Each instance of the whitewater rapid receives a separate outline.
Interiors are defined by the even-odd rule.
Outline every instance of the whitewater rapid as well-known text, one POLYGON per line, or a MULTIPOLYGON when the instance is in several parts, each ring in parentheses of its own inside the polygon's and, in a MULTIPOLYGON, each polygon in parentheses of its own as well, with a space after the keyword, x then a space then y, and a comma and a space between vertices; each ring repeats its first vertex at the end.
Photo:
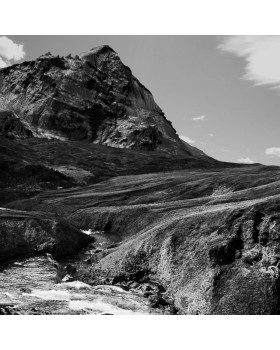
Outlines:
POLYGON ((119 287, 106 285, 92 286, 79 281, 62 282, 58 280, 56 269, 46 256, 40 256, 15 261, 3 266, 0 271, 0 305, 10 305, 21 313, 74 314, 107 314, 122 315, 145 314, 156 313, 156 311, 150 308, 146 299, 141 294, 134 291, 126 291, 119 287))

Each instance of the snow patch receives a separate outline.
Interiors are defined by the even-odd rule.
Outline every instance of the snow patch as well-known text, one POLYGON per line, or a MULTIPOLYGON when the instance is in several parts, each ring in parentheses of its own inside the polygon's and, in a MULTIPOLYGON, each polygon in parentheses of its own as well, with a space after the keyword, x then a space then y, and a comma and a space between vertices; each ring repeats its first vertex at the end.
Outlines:
POLYGON ((46 131, 42 129, 39 128, 35 134, 34 132, 35 136, 35 137, 40 138, 55 139, 63 141, 65 141, 68 139, 65 137, 63 137, 59 135, 57 135, 48 131, 46 131))

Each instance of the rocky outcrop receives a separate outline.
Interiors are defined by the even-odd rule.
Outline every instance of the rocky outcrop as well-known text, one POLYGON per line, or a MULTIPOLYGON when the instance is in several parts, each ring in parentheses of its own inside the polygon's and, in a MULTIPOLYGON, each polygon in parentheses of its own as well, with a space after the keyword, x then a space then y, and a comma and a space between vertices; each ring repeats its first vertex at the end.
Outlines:
POLYGON ((7 259, 26 255, 46 253, 51 253, 54 257, 58 258, 76 253, 80 249, 87 244, 89 240, 88 236, 84 234, 71 225, 64 221, 57 219, 54 215, 50 214, 36 213, 10 210, 6 209, 0 209, 0 260, 2 261, 7 259))
POLYGON ((9 111, 0 111, 0 135, 10 139, 22 139, 29 138, 33 136, 33 134, 29 127, 28 127, 27 123, 22 122, 13 112, 9 111))
POLYGON ((165 288, 167 295, 173 299, 175 307, 183 314, 279 314, 280 310, 279 294, 280 290, 280 244, 279 227, 280 217, 278 212, 266 206, 258 206, 245 209, 231 211, 227 210, 213 211, 183 218, 171 218, 162 222, 158 220, 152 225, 147 225, 147 217, 145 228, 121 245, 104 253, 99 262, 95 262, 91 267, 86 267, 82 272, 86 281, 99 283, 104 280, 111 284, 117 281, 124 281, 126 286, 129 281, 136 281, 140 283, 151 281, 157 282, 165 288))
POLYGON ((101 46, 75 57, 61 57, 48 54, 39 57, 36 61, 26 62, 8 67, 0 70, 0 110, 12 110, 23 121, 29 124, 31 129, 36 136, 62 137, 72 140, 86 140, 99 144, 120 148, 130 148, 150 151, 159 150, 175 155, 193 155, 200 158, 206 157, 204 153, 181 141, 172 126, 154 100, 152 95, 132 74, 131 70, 123 64, 116 52, 108 46, 101 46))

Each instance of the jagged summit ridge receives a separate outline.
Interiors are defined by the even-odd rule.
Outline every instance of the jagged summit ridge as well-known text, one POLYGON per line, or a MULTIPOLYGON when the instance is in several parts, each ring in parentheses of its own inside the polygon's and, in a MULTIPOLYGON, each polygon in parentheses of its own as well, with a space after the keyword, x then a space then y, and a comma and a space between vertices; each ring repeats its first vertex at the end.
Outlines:
POLYGON ((188 155, 201 157, 206 156, 192 146, 184 144, 179 138, 171 123, 167 120, 148 89, 143 86, 133 75, 129 67, 125 66, 116 52, 107 45, 94 48, 89 51, 73 57, 69 55, 65 57, 55 56, 49 53, 41 56, 35 61, 25 62, 0 70, 0 110, 11 110, 34 129, 43 131, 56 136, 73 140, 84 140, 113 147, 137 149, 151 151, 159 150, 174 154, 188 155))
POLYGON ((109 53, 109 52, 117 54, 109 45, 99 45, 101 46, 94 47, 89 50, 89 52, 91 52, 95 54, 99 53, 102 54, 107 53, 105 52, 109 53))

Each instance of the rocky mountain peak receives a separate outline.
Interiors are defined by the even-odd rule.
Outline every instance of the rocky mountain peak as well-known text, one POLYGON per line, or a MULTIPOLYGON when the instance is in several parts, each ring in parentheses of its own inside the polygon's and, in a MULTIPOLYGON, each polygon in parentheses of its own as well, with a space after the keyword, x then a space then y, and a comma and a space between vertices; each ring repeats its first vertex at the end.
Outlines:
POLYGON ((33 130, 33 134, 38 135, 42 133, 72 140, 83 140, 113 147, 139 149, 149 151, 157 150, 179 155, 188 155, 200 157, 205 156, 202 152, 180 140, 173 127, 155 101, 150 91, 140 83, 138 79, 134 77, 129 67, 125 66, 116 52, 106 44, 92 49, 79 55, 62 57, 48 53, 41 56, 35 61, 25 62, 0 70, 0 110, 9 110, 13 112, 33 130))
POLYGON ((117 54, 116 53, 109 45, 100 45, 102 46, 94 47, 88 52, 91 52, 95 54, 113 53, 117 54))

